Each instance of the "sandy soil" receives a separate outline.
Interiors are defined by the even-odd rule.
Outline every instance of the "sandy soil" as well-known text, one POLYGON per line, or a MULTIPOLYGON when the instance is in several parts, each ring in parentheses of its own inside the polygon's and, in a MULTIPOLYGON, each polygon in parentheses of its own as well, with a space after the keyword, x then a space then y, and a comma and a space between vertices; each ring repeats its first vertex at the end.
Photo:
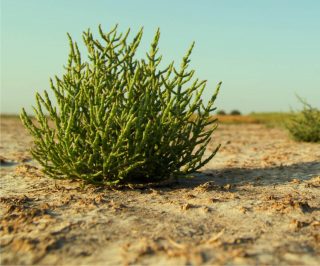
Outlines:
POLYGON ((53 180, 42 175, 36 163, 30 160, 28 149, 33 142, 16 119, 1 119, 1 192, 0 205, 1 225, 0 229, 1 241, 1 264, 82 265, 125 265, 129 264, 156 265, 244 265, 320 265, 320 144, 297 143, 289 139, 285 131, 254 124, 244 125, 222 125, 217 131, 211 149, 218 143, 222 143, 222 148, 215 158, 193 179, 181 180, 172 186, 131 190, 112 190, 89 186, 84 189, 76 182, 53 180))

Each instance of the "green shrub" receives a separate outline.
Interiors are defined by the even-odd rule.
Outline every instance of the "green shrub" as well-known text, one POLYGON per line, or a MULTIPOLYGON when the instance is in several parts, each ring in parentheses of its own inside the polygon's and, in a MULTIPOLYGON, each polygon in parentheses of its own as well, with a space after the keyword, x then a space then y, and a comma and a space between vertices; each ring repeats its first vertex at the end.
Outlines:
POLYGON ((230 115, 241 115, 241 112, 237 110, 232 110, 230 113, 230 115))
POLYGON ((223 110, 218 110, 217 113, 217 115, 226 115, 226 112, 223 110))
POLYGON ((304 100, 298 97, 300 101, 303 105, 303 110, 295 115, 286 125, 293 138, 299 141, 312 142, 320 142, 320 110, 313 107, 304 100))
POLYGON ((54 178, 82 179, 90 183, 112 185, 130 183, 161 182, 169 178, 192 173, 207 163, 216 153, 219 146, 204 160, 204 154, 213 132, 217 126, 217 121, 210 119, 213 105, 220 87, 221 82, 205 107, 201 97, 207 81, 194 80, 190 85, 195 70, 188 70, 189 58, 194 45, 190 47, 182 61, 180 69, 175 68, 173 62, 159 71, 161 58, 158 54, 159 29, 156 33, 146 60, 136 60, 135 54, 143 33, 142 28, 130 43, 128 40, 129 30, 124 34, 117 34, 117 26, 108 33, 104 33, 99 25, 100 39, 94 39, 90 29, 82 34, 88 53, 88 60, 84 61, 80 54, 77 43, 72 40, 69 34, 70 52, 65 73, 62 78, 55 77, 55 81, 51 81, 51 88, 55 95, 57 104, 52 104, 46 90, 43 96, 36 94, 35 121, 34 123, 22 109, 21 119, 33 136, 35 144, 31 151, 34 157, 42 166, 45 173, 54 178))

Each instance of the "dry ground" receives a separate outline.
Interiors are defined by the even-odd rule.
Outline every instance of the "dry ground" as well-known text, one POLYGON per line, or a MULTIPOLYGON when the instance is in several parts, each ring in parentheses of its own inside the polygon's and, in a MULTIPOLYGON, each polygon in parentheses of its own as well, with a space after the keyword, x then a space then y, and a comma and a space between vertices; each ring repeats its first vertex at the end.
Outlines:
POLYGON ((222 148, 215 158, 194 179, 182 180, 169 187, 152 188, 131 190, 108 190, 91 186, 82 190, 77 182, 55 181, 42 175, 34 161, 30 161, 28 150, 32 142, 18 121, 12 118, 2 118, 1 123, 1 189, 0 208, 1 264, 82 265, 125 265, 129 264, 156 265, 239 265, 320 265, 320 144, 297 143, 289 139, 285 131, 256 124, 234 125, 223 125, 217 130, 211 150, 217 142, 222 144, 222 148))

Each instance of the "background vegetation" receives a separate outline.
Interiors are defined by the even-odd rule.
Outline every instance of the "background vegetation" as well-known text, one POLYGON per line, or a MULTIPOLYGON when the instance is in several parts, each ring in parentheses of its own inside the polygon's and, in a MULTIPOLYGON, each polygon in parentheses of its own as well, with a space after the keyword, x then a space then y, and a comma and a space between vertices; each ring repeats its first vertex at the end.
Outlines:
POLYGON ((302 98, 298 97, 303 106, 303 110, 296 115, 291 118, 286 124, 286 126, 291 134, 293 138, 299 141, 312 142, 320 142, 320 110, 312 106, 304 100, 302 98))

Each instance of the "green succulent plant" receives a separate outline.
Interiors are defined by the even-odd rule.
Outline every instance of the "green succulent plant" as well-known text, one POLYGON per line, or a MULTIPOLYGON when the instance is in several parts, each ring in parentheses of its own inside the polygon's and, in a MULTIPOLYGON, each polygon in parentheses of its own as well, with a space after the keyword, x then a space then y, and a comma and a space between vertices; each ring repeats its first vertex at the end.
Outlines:
POLYGON ((303 110, 295 115, 293 117, 290 121, 286 123, 286 126, 289 131, 291 135, 295 140, 309 142, 320 142, 320 110, 312 106, 300 97, 298 97, 299 101, 303 104, 303 110))
POLYGON ((131 183, 161 182, 174 176, 184 176, 196 171, 208 162, 218 151, 219 145, 204 159, 205 150, 217 125, 217 121, 212 119, 210 113, 215 110, 213 105, 221 84, 220 82, 208 103, 204 105, 201 97, 207 81, 193 80, 194 70, 188 70, 193 43, 182 60, 180 68, 176 69, 173 62, 163 69, 158 69, 162 57, 158 55, 159 29, 157 31, 145 59, 136 60, 135 55, 143 34, 142 28, 129 43, 128 38, 130 29, 124 34, 118 34, 116 26, 106 34, 99 25, 99 39, 95 39, 89 29, 83 33, 83 39, 88 54, 86 62, 81 56, 77 43, 73 41, 68 33, 70 50, 65 74, 60 78, 51 79, 51 87, 56 99, 56 104, 52 103, 46 90, 43 96, 36 93, 35 122, 23 109, 21 115, 22 122, 33 136, 34 145, 30 152, 41 165, 45 173, 53 178, 72 179, 80 179, 90 183, 111 185, 131 183))

